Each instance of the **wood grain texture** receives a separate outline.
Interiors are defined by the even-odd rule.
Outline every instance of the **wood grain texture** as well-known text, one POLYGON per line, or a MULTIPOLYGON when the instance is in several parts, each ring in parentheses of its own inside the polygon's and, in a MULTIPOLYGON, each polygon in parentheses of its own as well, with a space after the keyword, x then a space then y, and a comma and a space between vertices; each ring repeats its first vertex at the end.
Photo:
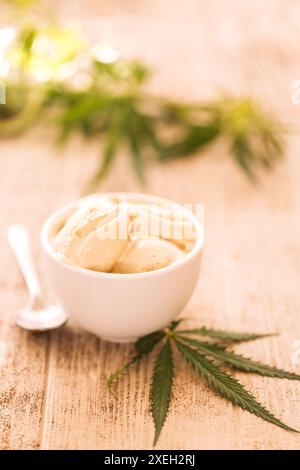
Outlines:
MULTIPOLYGON (((299 60, 300 4, 295 0, 236 1, 210 0, 124 2, 120 1, 106 2, 52 2, 61 16, 84 18, 84 25, 93 38, 103 32, 121 44, 126 54, 135 53, 147 59, 158 70, 150 86, 154 91, 194 99, 212 95, 216 89, 228 88, 237 93, 249 92, 258 97, 291 127, 286 158, 258 187, 251 186, 230 161, 226 147, 221 143, 201 157, 150 168, 147 191, 186 203, 205 203, 206 236, 201 273, 195 293, 184 314, 198 318, 205 325, 239 330, 280 331, 280 336, 241 346, 237 349, 274 364, 300 373, 300 364, 293 366, 291 359, 293 341, 300 339, 300 243, 300 179, 299 140, 300 108, 291 104, 291 82, 299 77, 299 60), (92 25, 97 25, 97 33, 93 32, 92 25)), ((0 173, 1 226, 0 231, 1 255, 0 291, 0 338, 4 353, 1 359, 0 380, 0 449, 94 449, 151 448, 153 431, 148 402, 150 361, 146 361, 118 384, 116 402, 110 398, 105 385, 107 376, 129 357, 131 347, 106 343, 70 324, 60 330, 46 334, 30 335, 14 326, 14 317, 26 298, 26 292, 5 240, 5 229, 9 223, 22 222, 29 227, 35 246, 35 257, 43 277, 37 234, 45 217, 58 206, 78 196, 97 162, 98 146, 74 139, 57 159, 48 131, 37 128, 22 138, 1 142, 0 173)), ((220 399, 180 362, 175 383, 174 400, 157 448, 172 449, 300 449, 300 437, 272 426, 220 399)), ((300 428, 300 383, 237 374, 262 403, 290 425, 300 428)), ((142 190, 131 173, 125 156, 121 155, 114 169, 100 190, 142 190)))

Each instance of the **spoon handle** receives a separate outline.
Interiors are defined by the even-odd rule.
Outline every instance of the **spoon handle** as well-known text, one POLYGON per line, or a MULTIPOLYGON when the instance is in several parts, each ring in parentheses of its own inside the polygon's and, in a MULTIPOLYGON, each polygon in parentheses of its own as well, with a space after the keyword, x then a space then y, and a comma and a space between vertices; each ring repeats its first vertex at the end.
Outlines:
POLYGON ((30 244, 28 232, 25 226, 20 224, 8 226, 7 233, 8 239, 13 252, 15 256, 20 269, 24 277, 28 290, 30 294, 33 298, 41 296, 41 289, 34 264, 32 255, 30 247, 30 244))

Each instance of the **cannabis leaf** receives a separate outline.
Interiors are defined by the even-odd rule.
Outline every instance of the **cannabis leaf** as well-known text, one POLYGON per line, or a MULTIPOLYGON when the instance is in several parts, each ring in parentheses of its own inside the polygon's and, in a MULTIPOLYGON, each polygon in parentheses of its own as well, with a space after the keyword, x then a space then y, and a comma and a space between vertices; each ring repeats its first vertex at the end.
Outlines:
POLYGON ((142 337, 138 339, 135 343, 135 348, 138 353, 138 354, 142 354, 145 355, 150 353, 159 342, 163 339, 165 335, 163 331, 157 331, 155 332, 150 334, 142 337))
POLYGON ((181 337, 182 341, 188 344, 204 354, 213 358, 221 361, 229 365, 235 369, 246 372, 252 372, 264 376, 276 378, 285 378, 291 380, 300 380, 300 376, 296 374, 279 369, 259 362, 227 350, 226 348, 216 344, 211 344, 188 338, 181 337))
POLYGON ((200 328, 185 330, 178 330, 177 333, 179 334, 196 335, 209 337, 227 342, 239 342, 250 341, 276 335, 276 333, 266 334, 247 333, 243 333, 228 331, 213 329, 204 327, 200 328))
POLYGON ((150 390, 150 397, 151 411, 155 427, 154 446, 157 442, 167 416, 172 396, 173 380, 175 376, 172 343, 180 353, 181 357, 193 368, 195 372, 209 384, 218 394, 232 403, 269 422, 289 431, 300 432, 287 425, 277 418, 253 397, 238 380, 232 376, 224 369, 226 365, 237 370, 254 373, 265 376, 284 379, 300 380, 300 376, 250 359, 227 349, 224 343, 247 341, 270 336, 269 334, 244 333, 204 328, 177 330, 183 319, 173 321, 164 329, 142 337, 135 344, 136 353, 128 363, 119 370, 111 375, 107 382, 111 391, 113 385, 135 364, 148 355, 162 341, 162 346, 155 359, 150 390), (206 342, 195 339, 191 336, 205 336, 221 342, 206 342))
POLYGON ((251 180, 256 180, 255 174, 253 170, 253 166, 255 155, 251 150, 248 140, 242 136, 237 136, 233 141, 231 147, 232 152, 236 162, 249 178, 251 180))
POLYGON ((138 137, 139 134, 138 129, 131 128, 129 131, 128 136, 129 144, 129 148, 131 152, 133 166, 140 181, 143 182, 145 181, 145 163, 141 150, 141 143, 138 137))
POLYGON ((100 180, 106 175, 110 168, 113 162, 119 144, 119 140, 122 132, 112 129, 112 131, 108 137, 104 150, 101 164, 98 169, 89 183, 89 188, 92 188, 98 183, 96 182, 100 180))
POLYGON ((189 126, 184 136, 179 140, 166 146, 164 154, 164 160, 178 158, 182 157, 182 155, 190 155, 200 150, 215 140, 219 136, 222 131, 215 123, 211 123, 206 125, 189 126))
POLYGON ((108 389, 109 387, 110 392, 114 395, 113 387, 116 383, 126 372, 130 367, 138 362, 143 358, 148 355, 163 338, 165 333, 161 331, 158 331, 140 338, 135 344, 136 349, 137 353, 133 356, 129 362, 125 364, 122 368, 111 374, 107 381, 108 389))
POLYGON ((174 374, 173 356, 172 352, 171 343, 168 338, 157 357, 155 362, 151 386, 150 396, 151 406, 151 410, 155 426, 155 433, 153 446, 155 445, 158 439, 166 418, 170 404, 174 374))
POLYGON ((251 413, 286 430, 298 432, 278 419, 258 402, 256 400, 238 381, 227 373, 223 371, 213 362, 202 355, 196 350, 184 344, 179 340, 175 340, 176 346, 186 361, 201 377, 205 379, 210 386, 222 396, 228 400, 251 413))
POLYGON ((180 320, 175 320, 173 321, 169 324, 167 329, 171 332, 175 330, 180 324, 183 320, 184 319, 178 319, 180 320))

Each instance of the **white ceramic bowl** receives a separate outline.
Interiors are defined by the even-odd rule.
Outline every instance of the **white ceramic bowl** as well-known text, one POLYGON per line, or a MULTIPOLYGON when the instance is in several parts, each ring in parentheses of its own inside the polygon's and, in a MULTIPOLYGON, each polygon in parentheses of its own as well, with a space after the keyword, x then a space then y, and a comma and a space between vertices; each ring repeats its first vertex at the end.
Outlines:
MULTIPOLYGON (((82 327, 104 339, 116 342, 131 342, 142 336, 162 328, 179 315, 189 300, 196 285, 199 269, 201 252, 203 245, 203 227, 199 221, 191 212, 187 211, 187 215, 195 225, 197 234, 196 242, 193 248, 185 257, 166 267, 150 272, 131 274, 119 274, 96 272, 64 263, 57 255, 52 246, 52 240, 58 229, 64 222, 70 213, 75 210, 80 201, 76 201, 61 208, 52 214, 44 223, 41 234, 41 240, 45 264, 46 273, 57 301, 69 317, 82 327)), ((144 201, 151 204, 160 203, 175 203, 156 196, 133 193, 108 193, 113 196, 121 195, 134 200, 144 201)))

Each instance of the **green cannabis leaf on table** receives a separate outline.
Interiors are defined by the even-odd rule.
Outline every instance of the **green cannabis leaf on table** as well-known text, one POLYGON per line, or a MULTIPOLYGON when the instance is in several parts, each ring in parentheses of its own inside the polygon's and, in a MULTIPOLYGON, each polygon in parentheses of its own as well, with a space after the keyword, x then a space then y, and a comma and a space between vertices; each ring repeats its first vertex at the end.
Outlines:
POLYGON ((39 27, 35 26, 36 20, 29 22, 30 14, 27 10, 25 24, 18 25, 15 39, 5 51, 5 63, 11 74, 6 80, 6 106, 0 106, 0 136, 5 138, 24 132, 37 122, 44 121, 47 126, 52 125, 57 128, 60 143, 64 143, 73 135, 79 133, 88 140, 98 140, 101 147, 98 166, 91 179, 89 189, 94 189, 110 170, 119 154, 125 152, 130 159, 135 173, 141 182, 145 182, 147 166, 152 161, 165 163, 203 151, 208 146, 222 139, 233 160, 247 177, 254 181, 263 169, 270 169, 283 153, 282 129, 277 120, 265 111, 259 103, 247 96, 235 96, 226 92, 208 101, 179 103, 169 98, 149 94, 147 87, 150 70, 142 63, 131 59, 117 58, 108 63, 104 55, 113 52, 102 47, 90 46, 82 35, 59 25, 57 21, 49 20, 53 15, 46 15, 39 27))
POLYGON ((213 390, 233 404, 285 430, 299 432, 278 419, 252 396, 238 380, 231 375, 228 368, 269 377, 294 380, 300 380, 300 376, 253 360, 236 353, 231 350, 232 343, 255 340, 272 335, 269 334, 241 333, 204 328, 192 329, 178 329, 182 320, 172 322, 166 329, 152 333, 139 339, 135 344, 136 352, 128 363, 110 376, 107 383, 111 392, 115 394, 115 385, 130 368, 152 352, 155 348, 158 350, 154 363, 150 391, 151 412, 155 427, 154 446, 157 442, 167 417, 172 397, 172 390, 175 373, 174 356, 176 352, 194 371, 201 379, 205 380, 213 390), (209 341, 202 339, 206 337, 209 341))

